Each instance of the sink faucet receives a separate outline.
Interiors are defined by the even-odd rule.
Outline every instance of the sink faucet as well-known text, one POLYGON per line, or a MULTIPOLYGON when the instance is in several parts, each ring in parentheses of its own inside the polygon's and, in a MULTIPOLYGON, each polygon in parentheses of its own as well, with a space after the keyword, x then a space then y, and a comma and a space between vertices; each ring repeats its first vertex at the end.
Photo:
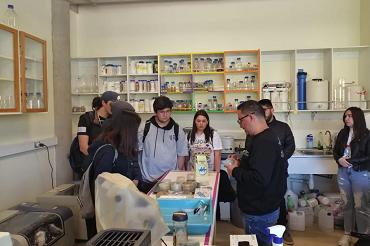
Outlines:
POLYGON ((326 136, 328 132, 329 134, 329 145, 326 147, 330 150, 333 150, 332 141, 332 136, 330 131, 328 129, 325 133, 326 136))

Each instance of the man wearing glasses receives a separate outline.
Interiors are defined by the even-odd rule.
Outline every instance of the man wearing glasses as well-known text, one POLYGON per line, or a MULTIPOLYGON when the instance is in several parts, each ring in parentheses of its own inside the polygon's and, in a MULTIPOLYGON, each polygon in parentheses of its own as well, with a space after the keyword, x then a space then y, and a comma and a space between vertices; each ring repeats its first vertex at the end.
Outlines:
POLYGON ((148 193, 162 175, 169 170, 184 170, 185 158, 188 154, 187 141, 185 134, 179 126, 171 117, 172 103, 168 97, 161 96, 155 99, 153 106, 155 114, 141 126, 138 133, 139 143, 139 163, 142 174, 142 182, 139 183, 139 190, 145 193, 148 193))
POLYGON ((284 155, 282 149, 281 143, 275 132, 269 128, 265 119, 265 112, 261 105, 255 101, 247 101, 238 106, 238 124, 243 128, 247 135, 253 136, 252 140, 248 146, 241 160, 235 155, 229 156, 236 160, 233 165, 225 165, 229 175, 234 177, 237 182, 237 189, 238 205, 243 213, 246 234, 257 234, 258 245, 263 246, 267 246, 269 237, 267 233, 266 228, 275 224, 279 216, 279 211, 280 203, 284 196, 286 179, 284 179, 284 155))

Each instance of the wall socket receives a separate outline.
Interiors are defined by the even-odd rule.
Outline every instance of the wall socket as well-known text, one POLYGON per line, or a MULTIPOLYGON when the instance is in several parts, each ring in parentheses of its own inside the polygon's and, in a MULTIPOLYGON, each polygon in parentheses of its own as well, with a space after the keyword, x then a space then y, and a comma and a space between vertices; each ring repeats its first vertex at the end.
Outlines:
POLYGON ((34 142, 34 148, 40 148, 41 147, 41 143, 39 140, 38 142, 34 142))

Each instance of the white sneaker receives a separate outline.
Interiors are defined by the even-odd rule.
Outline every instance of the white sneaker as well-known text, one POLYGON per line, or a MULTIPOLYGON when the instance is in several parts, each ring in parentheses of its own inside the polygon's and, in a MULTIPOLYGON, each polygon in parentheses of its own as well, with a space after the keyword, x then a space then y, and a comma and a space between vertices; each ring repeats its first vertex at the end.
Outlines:
POLYGON ((345 235, 338 241, 338 245, 341 246, 349 246, 351 242, 351 236, 349 235, 345 235))

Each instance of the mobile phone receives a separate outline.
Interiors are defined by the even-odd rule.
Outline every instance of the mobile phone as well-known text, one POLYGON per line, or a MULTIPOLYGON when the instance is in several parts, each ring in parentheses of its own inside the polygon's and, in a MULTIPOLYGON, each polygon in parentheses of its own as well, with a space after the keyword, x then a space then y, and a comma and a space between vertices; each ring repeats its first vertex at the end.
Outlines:
POLYGON ((247 241, 239 241, 238 244, 238 246, 250 246, 249 242, 247 241))

